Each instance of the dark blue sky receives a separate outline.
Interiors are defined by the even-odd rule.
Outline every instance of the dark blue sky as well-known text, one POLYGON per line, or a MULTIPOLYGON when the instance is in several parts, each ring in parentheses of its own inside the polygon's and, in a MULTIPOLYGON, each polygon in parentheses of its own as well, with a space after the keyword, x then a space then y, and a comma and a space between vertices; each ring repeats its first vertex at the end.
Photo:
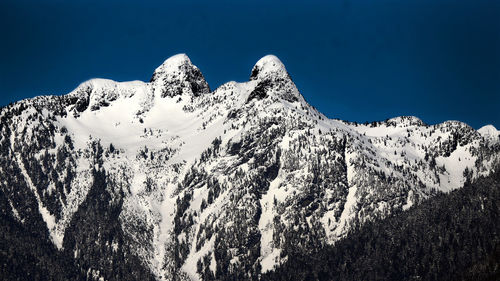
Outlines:
POLYGON ((266 1, 251 1, 234 4, 230 1, 136 1, 51 1, 3 0, 0 4, 0 105, 41 94, 65 94, 89 78, 100 77, 121 81, 134 80, 149 80, 155 68, 171 55, 185 52, 203 72, 212 89, 230 80, 247 81, 253 64, 261 57, 271 53, 277 55, 284 63, 306 100, 329 117, 361 122, 379 120, 401 115, 414 115, 431 124, 449 120, 461 120, 476 128, 489 123, 500 129, 500 1, 474 0, 467 1, 453 0, 377 0, 303 1, 286 1, 270 3, 266 1))

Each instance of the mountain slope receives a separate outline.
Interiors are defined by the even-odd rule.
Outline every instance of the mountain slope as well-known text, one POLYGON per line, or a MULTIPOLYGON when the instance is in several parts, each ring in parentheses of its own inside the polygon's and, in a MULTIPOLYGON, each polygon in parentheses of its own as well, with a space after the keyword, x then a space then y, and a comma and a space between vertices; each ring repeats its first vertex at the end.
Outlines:
POLYGON ((1 109, 0 122, 0 186, 9 204, 6 210, 21 223, 49 233, 49 238, 60 251, 73 256, 80 269, 97 278, 117 280, 122 276, 147 276, 146 270, 161 280, 188 279, 255 279, 288 259, 282 250, 292 245, 304 253, 335 243, 351 229, 375 218, 384 217, 396 211, 405 210, 429 197, 461 187, 466 181, 490 174, 500 158, 499 132, 490 126, 477 131, 463 123, 452 121, 430 126, 414 117, 400 117, 364 125, 328 119, 309 105, 298 91, 282 63, 273 55, 263 57, 253 68, 248 83, 228 82, 212 92, 198 68, 184 55, 175 55, 156 69, 150 82, 117 82, 101 79, 87 81, 65 96, 44 96, 18 102, 1 109), (126 260, 134 264, 138 275, 128 275, 126 260), (100 260, 92 260, 97 252, 103 254, 100 260))
MULTIPOLYGON (((49 240, 47 231, 45 228, 45 235, 40 235, 39 230, 26 227, 26 225, 19 222, 9 213, 1 212, 0 217, 0 276, 2 276, 2 280, 84 280, 84 274, 71 262, 72 257, 65 257, 63 253, 58 252, 56 248, 49 240)), ((4 194, 0 191, 0 199, 2 211, 6 211, 10 208, 4 194)))
POLYGON ((500 276, 500 172, 498 168, 492 175, 478 180, 448 194, 441 194, 426 201, 407 212, 399 213, 383 220, 368 223, 359 229, 351 230, 349 235, 332 246, 328 246, 308 255, 289 249, 287 262, 276 270, 262 278, 268 280, 498 280, 500 276))

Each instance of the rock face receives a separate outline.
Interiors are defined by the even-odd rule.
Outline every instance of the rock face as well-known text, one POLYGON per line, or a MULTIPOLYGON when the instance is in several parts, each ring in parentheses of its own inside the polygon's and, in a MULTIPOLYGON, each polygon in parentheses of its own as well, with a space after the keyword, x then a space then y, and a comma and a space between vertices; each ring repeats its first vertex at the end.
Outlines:
POLYGON ((202 94, 210 93, 210 89, 201 72, 197 67, 193 65, 188 57, 184 54, 178 54, 168 59, 160 66, 156 69, 151 79, 150 83, 160 90, 160 95, 163 97, 171 97, 186 94, 190 94, 196 97, 202 94))
POLYGON ((459 188, 467 181, 490 173, 500 161, 499 132, 491 126, 477 131, 463 123, 452 121, 430 126, 415 117, 401 117, 361 125, 327 118, 308 104, 300 94, 283 65, 276 56, 267 56, 258 61, 251 73, 250 81, 242 83, 229 82, 211 92, 200 70, 184 55, 175 55, 156 69, 150 82, 120 82, 98 79, 87 81, 65 96, 44 96, 21 101, 0 110, 0 194, 2 214, 35 231, 44 239, 50 240, 59 251, 72 259, 81 272, 91 279, 122 280, 142 280, 255 279, 285 261, 290 248, 306 253, 312 249, 333 244, 351 229, 375 218, 406 209, 433 195, 459 188))

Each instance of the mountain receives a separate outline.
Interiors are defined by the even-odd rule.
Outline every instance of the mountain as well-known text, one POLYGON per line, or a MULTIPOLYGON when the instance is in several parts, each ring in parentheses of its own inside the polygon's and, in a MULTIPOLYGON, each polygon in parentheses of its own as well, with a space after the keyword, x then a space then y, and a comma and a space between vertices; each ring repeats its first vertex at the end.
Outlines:
MULTIPOLYGON (((305 255, 335 244, 352 230, 365 224, 411 208, 430 198, 462 187, 465 183, 493 173, 500 162, 499 131, 490 125, 476 130, 461 122, 451 121, 429 126, 416 117, 400 117, 364 124, 328 119, 305 101, 281 61, 270 54, 256 62, 246 83, 229 82, 211 91, 200 70, 185 55, 181 54, 168 59, 156 69, 150 81, 117 82, 103 79, 94 79, 83 83, 65 96, 38 96, 2 108, 0 114, 0 198, 2 219, 15 224, 3 232, 5 237, 52 247, 54 264, 67 263, 76 276, 91 280, 209 280, 259 279, 289 260, 287 249, 293 248, 305 255), (19 236, 25 230, 31 233, 19 236)), ((7 243, 1 248, 9 263, 2 263, 2 272, 19 265, 12 244, 7 243)))
POLYGON ((355 230, 351 230, 351 234, 337 242, 334 246, 327 246, 309 255, 289 249, 289 259, 274 272, 267 273, 264 279, 269 280, 455 280, 500 280, 500 219, 498 215, 500 210, 500 169, 491 175, 480 179, 448 194, 443 194, 433 197, 408 211, 391 215, 386 219, 370 222, 355 230))

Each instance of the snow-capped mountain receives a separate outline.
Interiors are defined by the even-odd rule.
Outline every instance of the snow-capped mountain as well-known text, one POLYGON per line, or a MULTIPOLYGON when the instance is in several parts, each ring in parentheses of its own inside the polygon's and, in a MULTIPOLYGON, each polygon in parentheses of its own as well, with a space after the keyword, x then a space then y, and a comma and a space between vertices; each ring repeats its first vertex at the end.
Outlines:
POLYGON ((2 212, 46 236, 62 252, 75 259, 80 269, 91 279, 120 280, 125 278, 169 280, 228 279, 255 279, 285 261, 290 247, 306 252, 321 246, 335 243, 354 227, 397 211, 405 210, 431 196, 462 187, 465 182, 490 173, 500 164, 500 132, 490 125, 476 130, 461 122, 451 121, 428 126, 416 117, 397 117, 381 122, 359 124, 327 118, 307 103, 299 92, 280 60, 272 55, 265 56, 256 63, 247 82, 229 82, 211 91, 201 72, 185 54, 170 57, 155 70, 150 82, 117 82, 97 78, 83 83, 70 93, 62 96, 42 96, 21 101, 0 109, 0 197, 5 203, 2 212))

